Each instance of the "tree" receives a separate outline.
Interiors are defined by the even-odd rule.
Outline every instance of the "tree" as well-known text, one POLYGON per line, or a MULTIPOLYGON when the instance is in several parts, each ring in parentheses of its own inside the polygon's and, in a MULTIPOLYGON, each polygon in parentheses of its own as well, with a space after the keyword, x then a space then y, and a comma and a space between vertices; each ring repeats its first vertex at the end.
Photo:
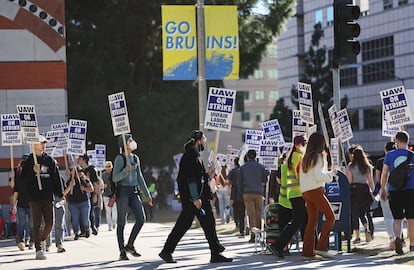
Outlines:
POLYGON ((292 111, 286 106, 283 98, 279 98, 276 102, 276 104, 273 109, 273 111, 270 116, 270 119, 278 119, 279 124, 283 132, 283 134, 285 138, 290 137, 292 137, 292 119, 291 114, 292 116, 292 111))
MULTIPOLYGON (((325 35, 320 23, 314 25, 314 30, 309 48, 304 57, 304 75, 300 78, 300 82, 311 84, 312 88, 312 94, 315 123, 319 123, 319 119, 317 110, 318 106, 318 102, 321 102, 322 109, 325 115, 325 120, 328 127, 330 127, 329 117, 327 115, 328 108, 333 105, 333 84, 331 68, 331 63, 327 59, 327 54, 326 47, 320 45, 320 39, 325 35)), ((294 84, 291 89, 291 102, 298 108, 298 92, 296 87, 294 84)), ((283 118, 283 115, 287 114, 291 115, 291 111, 288 109, 284 112, 284 108, 280 108, 279 119, 283 118)), ((341 99, 341 108, 346 107, 347 103, 347 96, 341 99)), ((291 122, 290 125, 282 126, 282 130, 291 132, 291 122)), ((280 103, 280 98, 276 104, 275 109, 280 103)), ((328 128, 329 132, 332 134, 332 130, 328 128)))
MULTIPOLYGON (((133 135, 138 139, 140 155, 143 165, 164 166, 173 163, 172 156, 182 151, 182 146, 190 130, 198 128, 198 101, 196 84, 190 81, 162 81, 162 43, 161 4, 195 5, 195 0, 162 1, 158 0, 144 1, 114 0, 72 0, 66 2, 67 71, 68 87, 69 118, 88 120, 88 142, 107 144, 108 158, 114 158, 118 151, 116 140, 113 135, 107 100, 108 95, 117 92, 124 91, 127 98, 127 105, 133 135)), ((239 0, 218 1, 205 1, 206 5, 222 4, 238 6, 239 17, 240 77, 246 77, 257 68, 268 44, 277 36, 283 24, 292 11, 294 0, 271 1, 263 0, 239 0), (253 14, 252 9, 259 2, 264 2, 269 9, 269 14, 253 14)), ((223 81, 209 81, 208 85, 219 87, 223 85, 223 81)))

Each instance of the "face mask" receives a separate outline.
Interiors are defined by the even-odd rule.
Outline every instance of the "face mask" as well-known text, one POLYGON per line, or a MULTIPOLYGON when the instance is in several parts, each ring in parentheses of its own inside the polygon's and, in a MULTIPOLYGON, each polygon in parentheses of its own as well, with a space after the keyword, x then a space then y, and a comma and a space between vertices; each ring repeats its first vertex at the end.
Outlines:
POLYGON ((132 140, 129 144, 129 146, 132 152, 133 151, 137 149, 137 142, 134 140, 132 140))
POLYGON ((204 150, 204 145, 203 144, 199 144, 198 147, 198 151, 200 152, 204 150))

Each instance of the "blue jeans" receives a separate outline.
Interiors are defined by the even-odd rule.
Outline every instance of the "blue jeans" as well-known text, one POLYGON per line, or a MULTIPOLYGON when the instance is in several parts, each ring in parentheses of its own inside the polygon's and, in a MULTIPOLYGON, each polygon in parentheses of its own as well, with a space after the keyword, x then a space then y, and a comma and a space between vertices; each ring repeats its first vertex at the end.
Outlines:
POLYGON ((90 210, 90 204, 89 200, 88 200, 78 203, 69 203, 69 209, 71 213, 73 230, 75 234, 79 234, 80 226, 80 225, 86 230, 84 231, 89 231, 90 227, 90 222, 89 218, 90 210))
POLYGON ((31 227, 32 220, 31 219, 31 213, 30 208, 17 207, 18 225, 18 234, 20 241, 21 242, 25 242, 25 239, 30 238, 29 242, 33 242, 33 237, 31 227))
POLYGON ((102 209, 97 206, 93 206, 94 218, 94 225, 96 229, 100 229, 99 228, 101 221, 101 215, 102 209))
POLYGON ((227 218, 226 207, 230 207, 230 197, 226 194, 228 194, 228 188, 221 188, 216 192, 219 204, 219 206, 221 221, 222 224, 226 224, 227 218))
POLYGON ((64 238, 64 234, 63 236, 64 231, 64 227, 63 227, 65 216, 65 210, 64 206, 62 206, 58 208, 57 209, 55 205, 55 222, 54 226, 55 232, 55 241, 56 247, 63 244, 64 238))
POLYGON ((135 187, 129 186, 120 186, 117 195, 117 237, 119 249, 121 252, 124 248, 124 227, 125 227, 128 209, 131 208, 136 220, 131 233, 127 245, 133 246, 134 242, 140 231, 146 219, 142 203, 138 192, 135 187))

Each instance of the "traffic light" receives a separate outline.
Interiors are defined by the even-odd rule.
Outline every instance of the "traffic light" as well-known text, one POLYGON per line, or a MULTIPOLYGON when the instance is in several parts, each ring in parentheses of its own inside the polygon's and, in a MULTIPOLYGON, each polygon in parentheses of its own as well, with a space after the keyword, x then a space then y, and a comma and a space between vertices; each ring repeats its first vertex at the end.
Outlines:
POLYGON ((361 49, 360 43, 354 39, 360 35, 360 27, 358 23, 354 22, 354 20, 358 19, 360 15, 360 10, 359 6, 353 4, 353 0, 334 0, 334 42, 335 60, 335 64, 348 64, 354 62, 355 56, 359 54, 361 49))

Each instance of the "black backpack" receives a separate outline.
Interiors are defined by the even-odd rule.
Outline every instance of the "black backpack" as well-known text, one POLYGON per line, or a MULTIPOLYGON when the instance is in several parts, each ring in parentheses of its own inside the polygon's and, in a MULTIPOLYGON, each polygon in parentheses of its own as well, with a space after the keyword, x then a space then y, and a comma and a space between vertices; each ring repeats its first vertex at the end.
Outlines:
POLYGON ((390 174, 388 179, 388 183, 392 186, 398 190, 400 190, 404 189, 409 179, 410 169, 410 163, 412 158, 413 152, 409 151, 408 150, 407 159, 396 167, 390 174))

